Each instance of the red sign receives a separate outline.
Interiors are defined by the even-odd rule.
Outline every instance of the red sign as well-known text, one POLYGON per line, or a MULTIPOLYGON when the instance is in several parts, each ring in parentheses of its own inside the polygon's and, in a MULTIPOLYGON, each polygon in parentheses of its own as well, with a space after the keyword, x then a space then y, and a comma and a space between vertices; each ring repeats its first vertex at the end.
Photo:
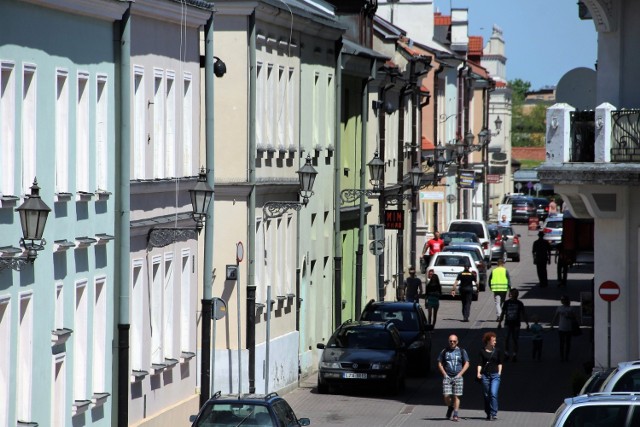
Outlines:
POLYGON ((620 288, 618 284, 612 281, 605 281, 600 285, 599 290, 599 294, 601 298, 605 301, 610 302, 615 301, 619 297, 620 293, 620 288))
POLYGON ((404 210, 385 210, 385 228, 395 230, 404 230, 404 210))
POLYGON ((528 230, 530 231, 534 231, 538 229, 539 227, 539 219, 537 216, 533 216, 528 218, 528 230))
POLYGON ((487 183, 501 183, 502 181, 502 175, 496 174, 488 174, 486 175, 487 181, 487 183))

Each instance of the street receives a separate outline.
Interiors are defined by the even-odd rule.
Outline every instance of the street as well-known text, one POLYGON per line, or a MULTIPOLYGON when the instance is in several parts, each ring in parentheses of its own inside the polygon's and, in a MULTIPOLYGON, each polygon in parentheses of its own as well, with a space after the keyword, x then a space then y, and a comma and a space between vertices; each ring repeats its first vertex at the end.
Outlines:
MULTIPOLYGON (((481 292, 478 301, 472 303, 470 323, 463 323, 459 300, 442 299, 433 338, 431 375, 420 378, 410 377, 404 392, 397 396, 391 396, 377 390, 363 390, 341 391, 332 395, 321 395, 316 392, 316 376, 310 376, 301 380, 299 388, 284 395, 299 417, 310 417, 312 425, 331 426, 393 426, 450 425, 451 421, 445 420, 445 408, 441 391, 441 378, 433 362, 440 350, 445 346, 448 335, 454 333, 458 335, 461 346, 467 350, 472 362, 465 376, 464 394, 461 399, 460 416, 465 425, 486 423, 480 385, 474 382, 476 354, 480 350, 482 333, 492 330, 498 333, 498 347, 504 348, 504 329, 497 330, 495 307, 491 291, 481 292)), ((537 286, 537 278, 531 255, 531 247, 538 231, 528 231, 526 225, 515 225, 516 232, 521 234, 521 261, 506 263, 514 287, 518 288, 529 318, 536 313, 545 329, 542 361, 533 361, 531 357, 531 336, 523 323, 518 362, 505 362, 500 389, 498 422, 511 426, 548 426, 564 397, 573 396, 573 387, 580 387, 590 372, 589 362, 592 354, 591 327, 584 326, 582 335, 573 339, 569 362, 560 362, 557 332, 548 328, 562 294, 568 294, 576 313, 580 313, 580 292, 592 291, 591 281, 593 274, 590 267, 582 266, 570 270, 567 288, 557 288, 556 267, 553 259, 548 267, 549 287, 544 289, 537 286)))

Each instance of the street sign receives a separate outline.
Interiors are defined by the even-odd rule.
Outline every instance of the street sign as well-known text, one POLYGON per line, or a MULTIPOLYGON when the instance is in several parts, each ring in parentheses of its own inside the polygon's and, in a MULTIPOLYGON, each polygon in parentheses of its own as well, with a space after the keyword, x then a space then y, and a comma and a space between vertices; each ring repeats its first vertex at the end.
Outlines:
POLYGON ((459 188, 468 188, 472 189, 475 185, 475 170, 459 170, 458 183, 459 188))
POLYGON ((448 203, 453 204, 456 200, 456 196, 452 194, 448 194, 450 195, 447 195, 446 199, 448 203))
POLYGON ((618 284, 612 281, 605 281, 600 285, 599 290, 599 294, 601 298, 605 301, 610 302, 615 301, 619 297, 620 293, 620 288, 618 284))
POLYGON ((370 252, 374 255, 380 255, 383 253, 384 249, 384 242, 382 241, 371 241, 369 247, 370 252))
POLYGON ((237 263, 241 262, 243 260, 244 252, 243 242, 238 242, 236 246, 236 259, 237 263))
POLYGON ((227 310, 226 302, 223 299, 215 297, 212 300, 213 303, 212 318, 216 320, 219 320, 225 317, 227 310))
POLYGON ((502 181, 502 175, 498 174, 487 174, 486 177, 487 179, 487 183, 494 184, 501 183, 502 181))
POLYGON ((404 210, 385 210, 384 216, 385 220, 385 228, 389 230, 404 230, 404 210))
POLYGON ((522 183, 518 182, 515 185, 515 187, 519 193, 520 189, 521 190, 523 186, 522 183))

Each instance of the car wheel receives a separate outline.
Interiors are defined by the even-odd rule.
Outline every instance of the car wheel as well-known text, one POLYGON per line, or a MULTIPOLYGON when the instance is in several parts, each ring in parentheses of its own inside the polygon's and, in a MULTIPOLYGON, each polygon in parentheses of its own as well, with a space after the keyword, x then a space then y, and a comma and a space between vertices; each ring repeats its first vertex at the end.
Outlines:
POLYGON ((318 393, 321 394, 326 394, 330 392, 328 384, 324 383, 321 382, 320 379, 318 379, 317 388, 318 393))

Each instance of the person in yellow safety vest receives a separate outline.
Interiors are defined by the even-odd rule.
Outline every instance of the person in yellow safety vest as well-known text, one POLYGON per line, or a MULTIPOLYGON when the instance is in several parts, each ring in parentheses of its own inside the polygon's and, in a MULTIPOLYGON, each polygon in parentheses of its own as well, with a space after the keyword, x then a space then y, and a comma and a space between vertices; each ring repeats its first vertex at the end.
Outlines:
POLYGON ((504 260, 499 259, 496 266, 492 271, 489 278, 490 289, 493 292, 496 306, 497 321, 499 321, 502 311, 502 306, 506 298, 507 293, 510 288, 510 278, 509 273, 504 266, 504 260))

